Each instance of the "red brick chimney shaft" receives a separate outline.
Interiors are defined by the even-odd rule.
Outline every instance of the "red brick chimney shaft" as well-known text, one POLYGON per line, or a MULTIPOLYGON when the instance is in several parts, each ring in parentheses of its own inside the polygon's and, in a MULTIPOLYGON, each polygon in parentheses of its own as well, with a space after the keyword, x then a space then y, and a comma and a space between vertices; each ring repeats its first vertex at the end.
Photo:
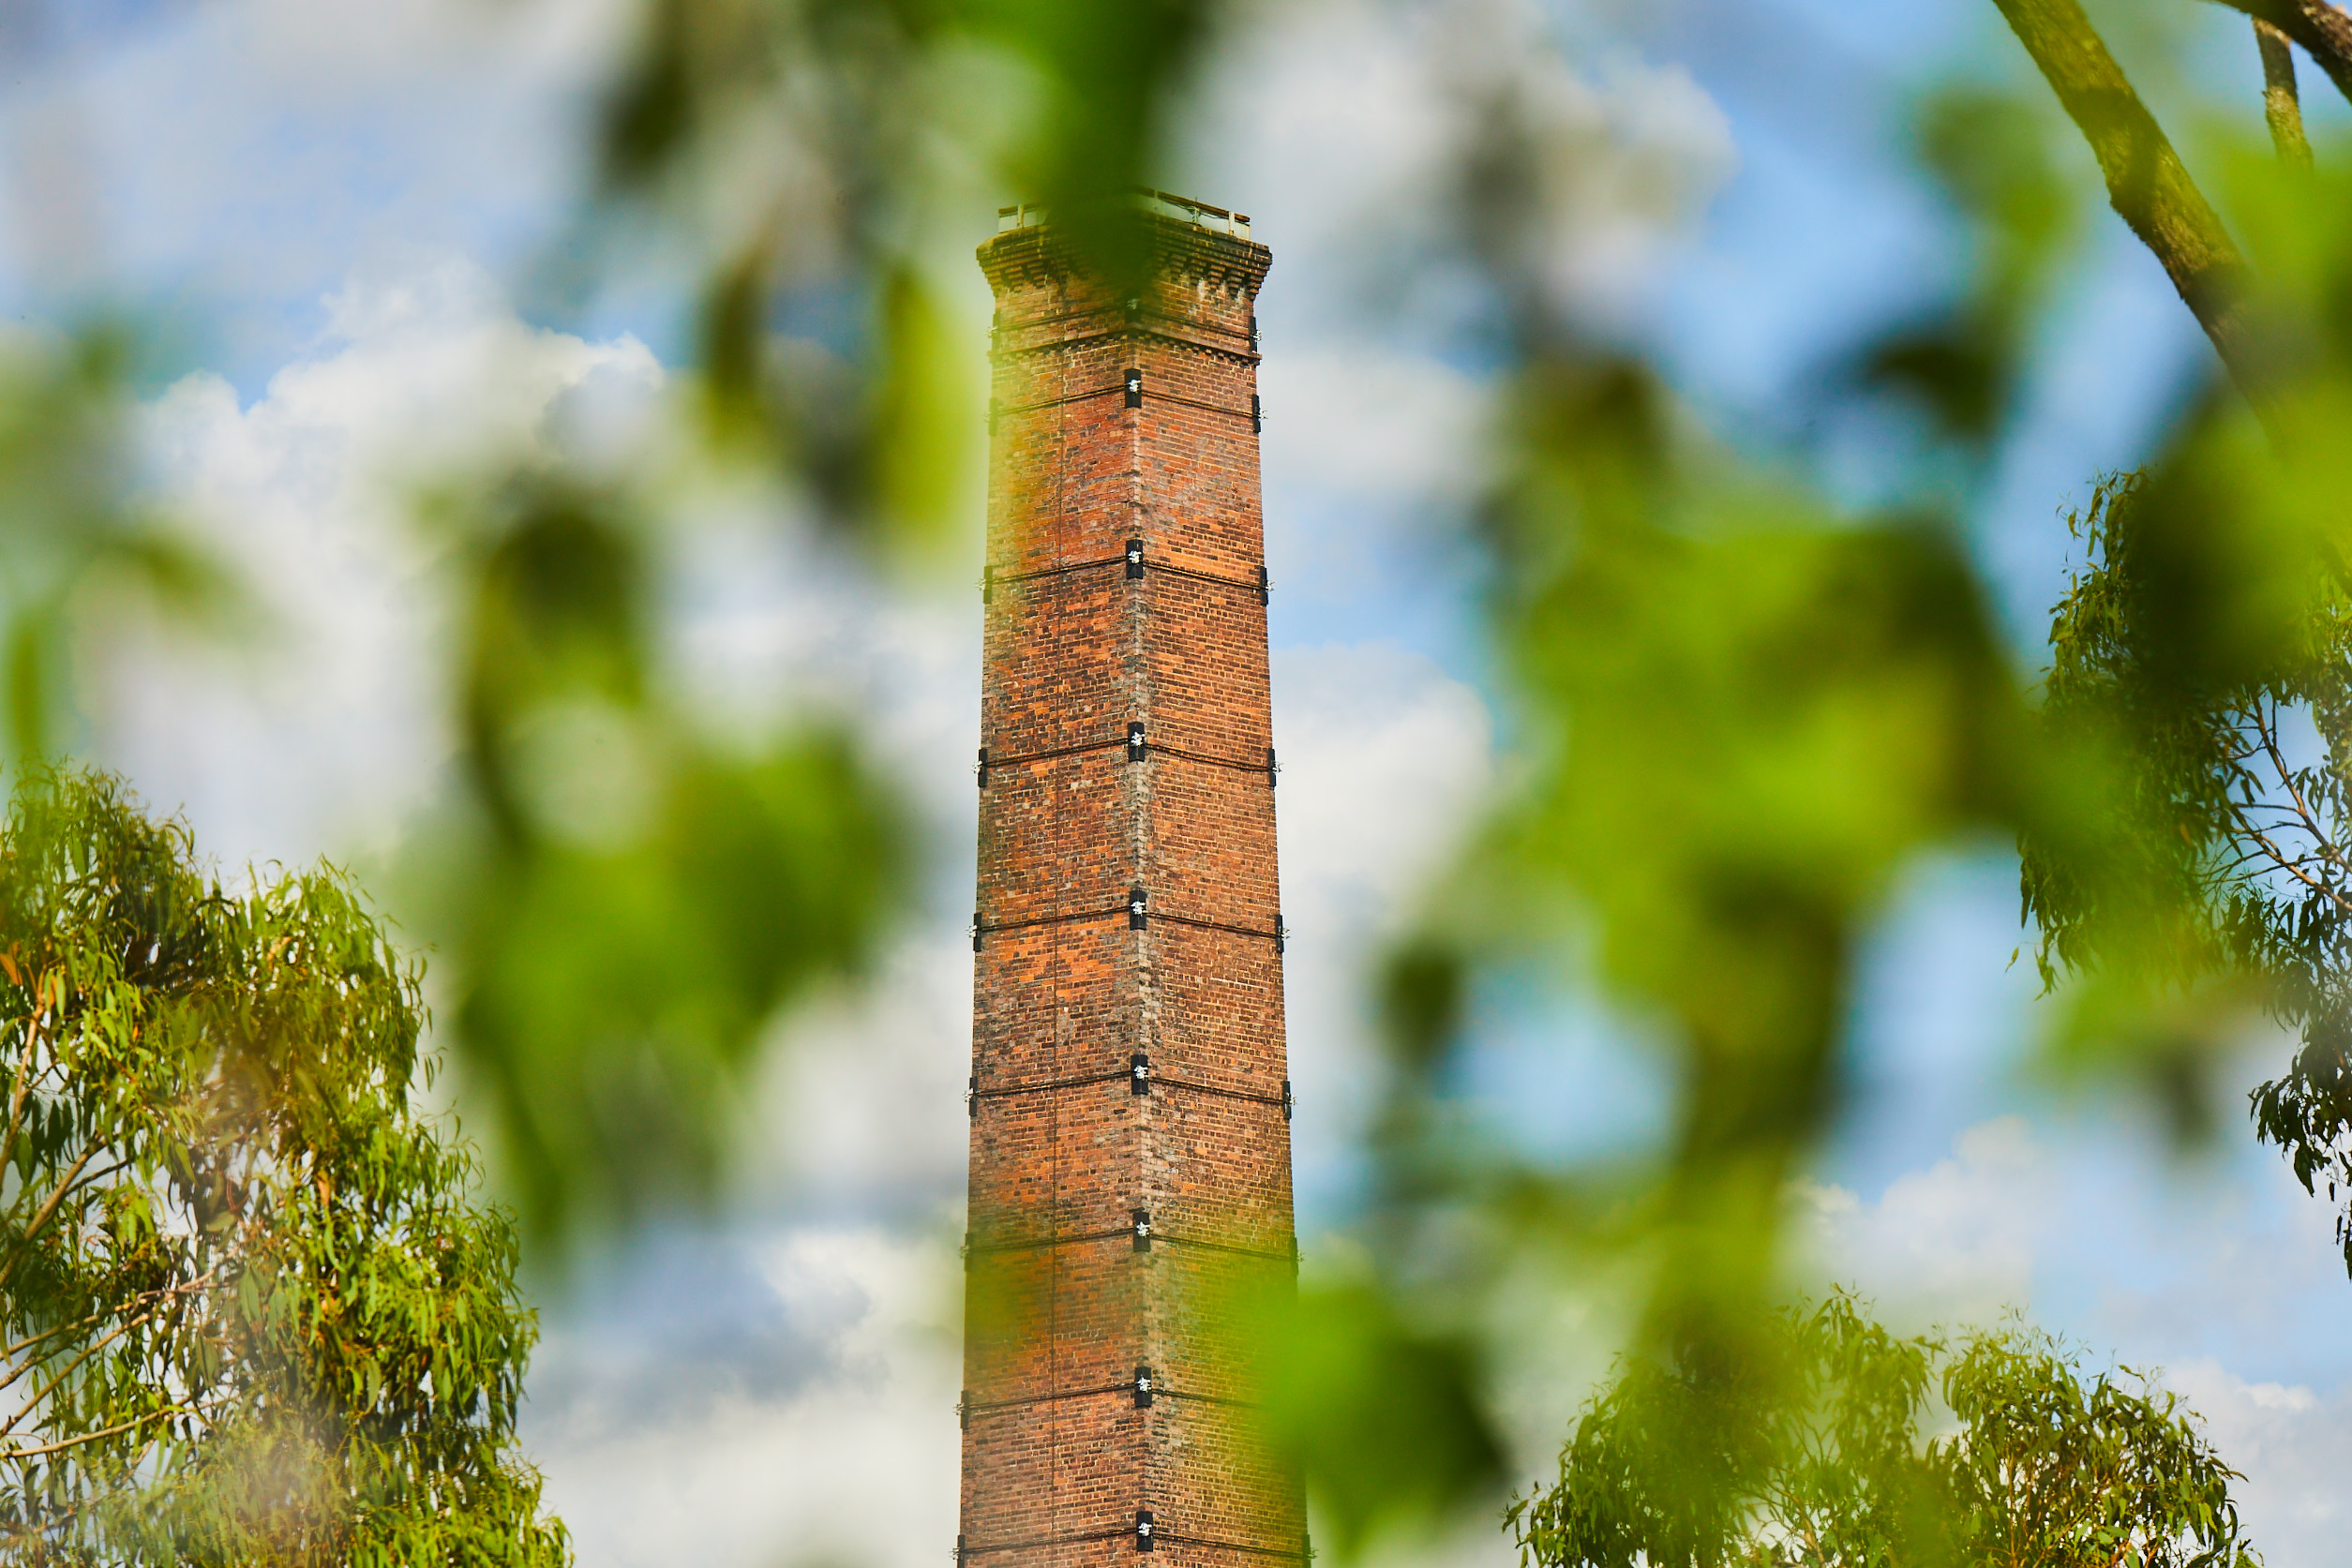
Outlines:
POLYGON ((1142 284, 1116 291, 1050 226, 1010 227, 978 253, 996 294, 970 1159, 961 1551, 966 1568, 1059 1568, 1130 1560, 1263 1568, 1305 1552, 1303 1504, 1296 1477, 1269 1456, 1257 1431, 1248 1324, 1253 1305, 1296 1288, 1252 303, 1271 255, 1231 228, 1139 213, 1151 261, 1142 284))

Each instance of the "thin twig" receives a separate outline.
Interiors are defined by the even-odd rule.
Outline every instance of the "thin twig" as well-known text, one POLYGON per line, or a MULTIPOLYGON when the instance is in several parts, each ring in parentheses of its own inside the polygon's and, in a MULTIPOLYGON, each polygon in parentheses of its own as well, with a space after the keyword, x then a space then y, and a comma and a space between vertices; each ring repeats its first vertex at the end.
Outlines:
POLYGON ((2280 159, 2290 168, 2307 172, 2314 167, 2314 157, 2304 128, 2291 42, 2285 33, 2270 22, 2256 17, 2253 22, 2264 72, 2264 104, 2268 125, 2280 159))
POLYGON ((12 1448, 0 1452, 0 1463, 37 1456, 95 1441, 130 1430, 156 1420, 172 1415, 188 1413, 187 1407, 174 1405, 161 1408, 110 1427, 38 1445, 12 1448))
POLYGON ((99 1154, 103 1145, 94 1143, 66 1173, 57 1188, 52 1194, 16 1242, 14 1250, 5 1263, 0 1263, 0 1286, 5 1286, 20 1262, 28 1253, 31 1245, 53 1216, 58 1206, 68 1194, 83 1168, 99 1154))

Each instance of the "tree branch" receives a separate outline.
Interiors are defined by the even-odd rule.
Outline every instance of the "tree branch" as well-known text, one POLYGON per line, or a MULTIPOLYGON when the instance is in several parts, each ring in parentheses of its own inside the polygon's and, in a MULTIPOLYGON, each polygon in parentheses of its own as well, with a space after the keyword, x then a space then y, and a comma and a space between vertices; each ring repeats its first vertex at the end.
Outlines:
POLYGON ((44 1001, 26 1020, 23 1043, 19 1056, 5 1133, 0 1135, 0 1166, 5 1166, 12 1157, 23 1105, 32 1082, 31 1069, 43 1025, 48 1016, 48 1004, 44 1001))
POLYGON ((2352 99, 2352 15, 2328 0, 2214 0, 2276 29, 2309 52, 2348 99, 2352 99))
POLYGON ((2268 22, 2257 19, 2253 22, 2264 72, 2264 101, 2267 123, 2281 161, 2293 168, 2309 172, 2315 162, 2303 125, 2292 47, 2285 34, 2268 22))
POLYGON ((2254 330, 2250 270, 2230 236, 2075 0, 1993 0, 2094 152, 2105 180, 2111 205, 2159 261, 2206 333, 2240 391, 2260 411, 2270 381, 2254 330))
POLYGON ((5 1285, 31 1246, 72 1189, 82 1171, 101 1151, 102 1145, 94 1143, 70 1168, 16 1242, 14 1249, 4 1264, 0 1264, 0 1287, 5 1285))
POLYGON ((43 1456, 97 1441, 129 1431, 158 1419, 187 1412, 187 1407, 174 1405, 160 1408, 112 1426, 39 1444, 0 1450, 0 1463, 43 1456))

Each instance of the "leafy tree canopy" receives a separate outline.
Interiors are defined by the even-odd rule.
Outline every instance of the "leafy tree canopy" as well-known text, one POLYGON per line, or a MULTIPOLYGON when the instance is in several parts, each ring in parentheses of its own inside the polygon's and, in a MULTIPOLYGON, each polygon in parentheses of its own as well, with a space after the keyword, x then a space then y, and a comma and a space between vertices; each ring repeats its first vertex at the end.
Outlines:
POLYGON ((1562 1454, 1557 1483, 1513 1504, 1507 1518, 1526 1564, 1558 1568, 1850 1568, 1945 1564, 1964 1568, 2247 1568, 2254 1563, 2228 1487, 2240 1476, 2220 1459, 2179 1399, 2130 1373, 2085 1375, 2069 1347, 2027 1328, 1904 1338, 1875 1323, 1850 1296, 1778 1315, 1755 1356, 1725 1363, 1700 1355, 1637 1359, 1587 1405, 1562 1454))
POLYGON ((0 1538, 11 1561, 105 1564, 562 1564, 571 1555, 563 1528, 539 1514, 540 1481, 513 1450, 517 1401, 536 1323, 516 1291, 517 1237, 509 1217, 476 1202, 477 1165, 450 1127, 412 1105, 435 1064, 420 1052, 420 978, 343 876, 330 870, 276 876, 234 893, 198 864, 185 826, 150 820, 104 775, 32 771, 19 778, 0 840, 0 1538))

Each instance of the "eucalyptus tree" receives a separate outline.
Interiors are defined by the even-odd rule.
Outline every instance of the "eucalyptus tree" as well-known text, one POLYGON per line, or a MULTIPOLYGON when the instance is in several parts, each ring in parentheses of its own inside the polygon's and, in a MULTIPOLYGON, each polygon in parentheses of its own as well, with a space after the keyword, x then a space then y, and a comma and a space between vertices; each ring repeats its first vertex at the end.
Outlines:
POLYGON ((418 1106, 437 1064, 421 1048, 420 975, 345 877, 331 870, 267 875, 238 889, 202 868, 184 825, 149 819, 110 777, 62 770, 20 773, 0 838, 0 1554, 21 1562, 409 1565, 493 1563, 554 1568, 571 1556, 563 1529, 539 1510, 540 1482, 514 1447, 516 1411, 536 1322, 517 1292, 517 1241, 511 1217, 481 1202, 476 1160, 450 1124, 418 1106))
POLYGON ((1540 1568, 2252 1568, 2256 1562, 2240 1523, 2229 1469, 2177 1396, 2129 1372, 2083 1373, 2078 1354, 2046 1336, 2021 1327, 1944 1336, 1897 1337, 1871 1320, 1852 1298, 1835 1294, 1818 1307, 1777 1313, 1758 1356, 1736 1366, 1709 1365, 1703 1356, 1638 1356, 1584 1407, 1562 1452, 1556 1479, 1513 1502, 1506 1520, 1526 1563, 1540 1568))

